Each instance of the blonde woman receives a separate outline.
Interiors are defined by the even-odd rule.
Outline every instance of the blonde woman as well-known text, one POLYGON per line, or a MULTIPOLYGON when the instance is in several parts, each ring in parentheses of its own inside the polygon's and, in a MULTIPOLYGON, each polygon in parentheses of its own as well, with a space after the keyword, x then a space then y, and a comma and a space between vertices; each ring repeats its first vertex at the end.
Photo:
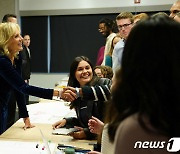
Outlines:
POLYGON ((12 91, 14 91, 15 92, 18 104, 20 118, 23 118, 25 124, 24 129, 34 127, 30 122, 28 112, 26 107, 24 94, 32 95, 35 96, 48 99, 52 99, 53 96, 58 96, 59 94, 58 90, 39 88, 40 87, 31 86, 25 83, 20 74, 21 74, 20 69, 21 71, 21 61, 17 59, 19 58, 17 56, 18 52, 22 50, 22 39, 23 39, 20 34, 20 29, 19 25, 14 23, 9 22, 7 23, 1 23, 0 26, 0 134, 2 134, 6 129, 8 110, 8 101, 10 97, 12 91))

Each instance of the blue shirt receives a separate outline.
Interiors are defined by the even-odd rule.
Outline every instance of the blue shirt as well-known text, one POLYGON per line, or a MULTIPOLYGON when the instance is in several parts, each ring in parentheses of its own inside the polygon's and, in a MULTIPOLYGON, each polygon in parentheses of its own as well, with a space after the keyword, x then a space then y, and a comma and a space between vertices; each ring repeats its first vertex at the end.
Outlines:
POLYGON ((125 43, 123 39, 122 39, 115 45, 112 55, 112 67, 114 74, 116 70, 121 67, 122 56, 124 48, 125 43))

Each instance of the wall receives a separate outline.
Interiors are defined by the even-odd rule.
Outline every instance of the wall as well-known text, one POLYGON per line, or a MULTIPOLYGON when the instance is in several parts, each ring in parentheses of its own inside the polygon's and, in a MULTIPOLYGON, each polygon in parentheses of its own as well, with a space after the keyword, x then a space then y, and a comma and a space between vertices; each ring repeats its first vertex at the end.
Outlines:
MULTIPOLYGON (((45 73, 32 73, 30 81, 30 84, 36 86, 46 88, 53 88, 55 87, 55 83, 57 83, 57 82, 62 80, 67 79, 68 75, 69 74, 62 73, 52 74, 54 73, 49 74, 45 73)), ((39 99, 39 98, 31 96, 30 95, 30 99, 28 100, 33 101, 38 101, 39 99)))
MULTIPOLYGON (((50 15, 63 15, 84 14, 93 14, 114 13, 118 13, 122 11, 140 12, 149 11, 160 11, 169 10, 170 6, 177 0, 141 0, 141 4, 134 4, 134 0, 19 0, 19 5, 20 15, 23 16, 29 16, 50 15)), ((31 84, 48 88, 53 88, 55 83, 63 78, 67 76, 67 74, 32 74, 30 82, 31 84)), ((38 98, 32 97, 30 97, 30 100, 33 101, 38 100, 38 98)))
MULTIPOLYGON (((61 15, 84 14, 88 14, 109 13, 118 13, 121 11, 130 11, 134 12, 147 11, 158 11, 169 10, 170 6, 177 0, 141 0, 141 4, 134 4, 134 0, 0 0, 0 21, 4 15, 4 14, 11 13, 18 15, 16 16, 22 15, 20 16, 45 15, 61 15)), ((31 75, 30 84, 47 88, 53 88, 55 83, 60 80, 67 76, 67 74, 61 74, 63 73, 57 74, 40 74, 36 73, 38 74, 33 74, 31 75)), ((29 100, 34 101, 38 100, 38 98, 32 97, 31 96, 29 100)))
POLYGON ((25 16, 28 15, 60 15, 69 14, 67 15, 74 14, 87 14, 108 13, 118 13, 121 11, 141 12, 146 11, 159 11, 168 10, 175 0, 150 0, 152 1, 146 0, 141 0, 141 4, 134 4, 134 0, 19 0, 20 2, 19 4, 20 14, 25 16))
POLYGON ((18 17, 19 13, 19 3, 18 2, 20 1, 16 0, 0 0, 0 22, 1 22, 4 15, 7 14, 16 14, 18 17))

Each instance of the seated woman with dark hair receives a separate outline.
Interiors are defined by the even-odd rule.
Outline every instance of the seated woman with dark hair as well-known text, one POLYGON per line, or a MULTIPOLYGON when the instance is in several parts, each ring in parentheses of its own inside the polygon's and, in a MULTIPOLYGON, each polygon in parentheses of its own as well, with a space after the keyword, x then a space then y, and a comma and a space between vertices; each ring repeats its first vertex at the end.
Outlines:
POLYGON ((71 65, 70 69, 70 73, 68 82, 68 86, 65 92, 62 93, 62 97, 66 100, 72 100, 68 91, 72 91, 76 92, 77 99, 71 102, 70 107, 72 110, 73 108, 76 110, 77 118, 65 118, 53 124, 53 128, 57 128, 65 126, 66 127, 72 127, 77 126, 81 127, 79 131, 72 134, 71 135, 76 139, 95 139, 96 135, 92 134, 89 129, 88 126, 88 120, 93 116, 97 117, 102 120, 103 119, 104 105, 104 101, 107 101, 108 98, 105 96, 109 96, 110 92, 108 86, 109 88, 111 84, 111 80, 104 78, 99 78, 96 76, 94 74, 92 65, 88 58, 83 56, 79 56, 81 57, 76 57, 71 65), (89 87, 92 86, 94 87, 89 87), (102 99, 97 99, 100 98, 102 99))

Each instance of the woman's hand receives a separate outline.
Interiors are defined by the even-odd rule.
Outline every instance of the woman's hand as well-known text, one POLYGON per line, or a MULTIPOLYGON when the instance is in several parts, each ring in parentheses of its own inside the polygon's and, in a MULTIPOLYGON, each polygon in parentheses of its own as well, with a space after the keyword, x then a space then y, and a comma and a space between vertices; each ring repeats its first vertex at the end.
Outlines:
POLYGON ((75 125, 75 128, 78 128, 78 131, 69 133, 69 135, 73 137, 75 139, 86 139, 86 135, 83 128, 81 127, 76 127, 75 125))
POLYGON ((92 151, 88 152, 88 154, 103 154, 101 152, 95 151, 92 151))
POLYGON ((25 117, 27 118, 23 118, 25 125, 23 128, 25 130, 29 128, 31 128, 36 127, 30 123, 30 121, 29 117, 25 117))
MULTIPOLYGON (((63 91, 65 91, 69 90, 73 92, 74 97, 78 98, 77 97, 76 92, 76 88, 68 86, 68 87, 63 88, 63 91), (75 94, 75 95, 74 96, 74 94, 75 94)), ((82 88, 77 88, 79 89, 79 94, 81 98, 83 96, 82 92, 82 88)))
POLYGON ((61 119, 63 120, 58 121, 52 125, 53 129, 58 129, 56 128, 64 127, 66 123, 66 119, 61 119))
POLYGON ((91 133, 100 134, 101 134, 104 126, 104 123, 97 118, 96 118, 92 116, 93 117, 89 120, 88 125, 91 133))
POLYGON ((73 87, 67 86, 69 87, 65 87, 64 86, 63 91, 70 90, 74 93, 76 93, 76 89, 73 87))
POLYGON ((72 90, 63 88, 63 90, 61 94, 61 98, 66 101, 71 102, 72 102, 76 99, 77 99, 76 93, 72 90))

